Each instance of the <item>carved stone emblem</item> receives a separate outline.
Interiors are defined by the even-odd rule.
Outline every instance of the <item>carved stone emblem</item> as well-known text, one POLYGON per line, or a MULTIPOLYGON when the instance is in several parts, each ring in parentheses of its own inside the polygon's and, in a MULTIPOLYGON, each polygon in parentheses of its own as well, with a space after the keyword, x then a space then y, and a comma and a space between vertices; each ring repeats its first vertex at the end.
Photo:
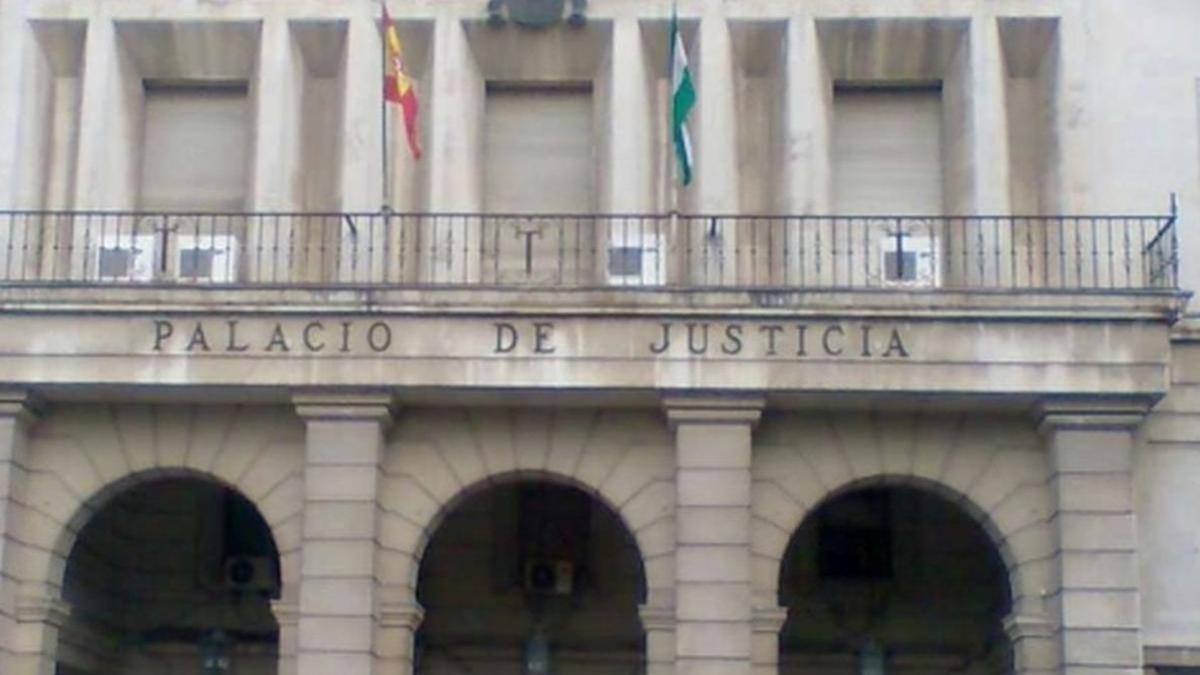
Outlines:
MULTIPOLYGON (((564 8, 568 0, 489 0, 487 6, 489 25, 498 26, 509 21, 525 27, 540 28, 562 21, 564 8)), ((580 27, 586 23, 585 13, 587 0, 570 0, 570 12, 566 20, 571 27, 580 27)))

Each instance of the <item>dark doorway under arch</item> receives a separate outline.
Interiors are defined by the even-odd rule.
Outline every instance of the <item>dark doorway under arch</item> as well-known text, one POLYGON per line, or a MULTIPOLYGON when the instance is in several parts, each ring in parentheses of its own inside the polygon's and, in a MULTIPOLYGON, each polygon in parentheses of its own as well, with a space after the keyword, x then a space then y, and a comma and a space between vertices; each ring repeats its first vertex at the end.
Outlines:
POLYGON ((645 643, 637 610, 645 595, 643 564, 635 541, 617 514, 593 496, 577 488, 544 481, 524 479, 492 485, 466 496, 446 517, 434 533, 421 562, 417 596, 426 613, 417 637, 417 675, 447 675, 465 672, 486 672, 490 675, 521 675, 544 666, 555 675, 642 673, 645 643))
POLYGON ((793 535, 781 568, 779 603, 788 609, 788 617, 780 635, 780 674, 787 675, 839 673, 904 674, 966 673, 995 674, 1012 672, 1011 648, 1002 625, 1011 608, 1011 590, 1004 562, 984 529, 959 506, 928 490, 890 485, 856 489, 830 499, 814 511, 793 535))
POLYGON ((202 652, 225 655, 239 674, 276 673, 278 628, 269 603, 280 591, 278 552, 269 527, 253 504, 240 494, 212 480, 199 477, 167 477, 135 484, 107 501, 82 528, 68 557, 63 582, 63 598, 71 607, 70 618, 60 633, 58 655, 60 673, 174 673, 201 672, 202 652))

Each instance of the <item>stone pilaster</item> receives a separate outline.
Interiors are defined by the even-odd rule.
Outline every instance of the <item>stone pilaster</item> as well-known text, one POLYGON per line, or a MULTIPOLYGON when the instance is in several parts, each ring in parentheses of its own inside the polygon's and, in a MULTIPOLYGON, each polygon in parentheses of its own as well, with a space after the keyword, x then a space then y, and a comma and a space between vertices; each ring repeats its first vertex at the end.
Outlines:
POLYGON ((780 632, 788 616, 788 611, 786 607, 755 607, 752 617, 752 637, 753 675, 777 675, 779 671, 779 642, 780 632))
POLYGON ((36 589, 25 588, 20 591, 16 603, 16 625, 11 637, 11 653, 6 655, 1 670, 7 675, 53 675, 57 673, 56 660, 59 632, 70 615, 70 607, 58 597, 59 592, 57 588, 44 587, 36 589))
POLYGON ((612 145, 612 159, 607 168, 609 189, 607 204, 609 213, 645 213, 653 211, 652 197, 653 177, 651 147, 651 122, 654 118, 651 111, 647 77, 646 55, 638 21, 635 17, 624 17, 613 20, 612 77, 608 136, 612 145))
POLYGON ((380 394, 314 394, 295 395, 294 406, 307 425, 303 526, 299 599, 297 671, 300 675, 323 675, 337 672, 376 673, 375 636, 379 621, 377 602, 378 584, 375 568, 378 534, 378 494, 385 432, 392 422, 391 397, 380 394))
POLYGON ((277 671, 278 675, 297 675, 298 630, 300 613, 298 604, 286 599, 272 601, 271 608, 279 628, 277 671))
MULTIPOLYGON (((376 212, 384 205, 382 128, 383 114, 379 102, 382 73, 380 62, 383 39, 373 16, 364 14, 351 17, 348 22, 344 72, 344 105, 341 140, 341 210, 353 212, 376 212)), ((337 278, 341 282, 377 282, 382 280, 387 256, 387 235, 383 219, 358 219, 353 226, 341 226, 337 278)))
MULTIPOLYGON (((695 149, 694 182, 685 201, 692 211, 707 214, 729 214, 738 212, 740 199, 738 154, 735 67, 731 34, 727 20, 721 15, 714 13, 703 16, 699 23, 700 38, 697 47, 697 102, 694 114, 697 124, 693 126, 695 149)), ((737 283, 737 223, 722 220, 715 228, 711 223, 697 222, 692 224, 691 238, 693 282, 712 286, 737 283)))
POLYGON ((381 178, 382 135, 379 100, 379 82, 382 77, 380 62, 381 38, 373 17, 365 13, 352 17, 349 21, 345 54, 345 97, 344 101, 341 185, 342 209, 349 211, 377 211, 383 203, 381 178))
POLYGON ((1004 628, 1012 646, 1013 656, 1013 671, 1019 675, 1029 675, 1054 673, 1058 660, 1054 625, 1048 618, 1039 614, 1027 614, 1013 613, 1004 620, 1004 628))
MULTIPOLYGON (((17 648, 20 600, 21 594, 20 581, 13 572, 15 554, 21 545, 14 535, 15 524, 19 513, 19 493, 26 477, 25 459, 29 429, 36 422, 40 406, 28 392, 17 390, 0 391, 0 659, 12 658, 17 648)), ((0 668, 4 672, 9 672, 7 668, 0 668)))
POLYGON ((379 612, 379 622, 376 635, 376 648, 381 672, 391 675, 412 675, 413 671, 415 650, 415 635, 424 618, 424 609, 414 600, 406 603, 386 603, 381 605, 379 612))
MULTIPOLYGON (((429 141, 427 150, 428 172, 428 205, 431 212, 449 212, 470 213, 483 211, 482 153, 485 106, 485 82, 471 50, 461 19, 453 16, 440 16, 434 24, 433 55, 429 88, 431 112, 428 117, 429 141)), ((423 243, 421 280, 433 283, 453 283, 478 279, 480 274, 480 230, 465 221, 446 223, 438 221, 424 224, 421 234, 423 243)))
POLYGON ((676 439, 676 593, 675 597, 676 669, 680 675, 749 675, 752 667, 752 598, 751 555, 749 545, 751 489, 751 432, 761 413, 763 400, 739 397, 712 397, 704 398, 670 398, 663 402, 676 439))
POLYGON ((675 631, 676 621, 674 608, 667 603, 657 602, 651 597, 647 603, 639 607, 639 614, 645 635, 646 663, 646 675, 673 675, 675 671, 676 643, 676 635, 675 631))
MULTIPOLYGON (((22 77, 32 69, 25 61, 25 54, 30 46, 29 27, 22 17, 23 11, 6 4, 6 11, 0 13, 0 98, 12 102, 24 99, 22 77)), ((14 205, 20 208, 27 208, 16 189, 23 163, 29 161, 21 155, 22 106, 10 104, 0 107, 0 203, 14 205)))
MULTIPOLYGON (((779 205, 781 212, 796 214, 828 213, 832 207, 832 172, 829 143, 832 128, 830 115, 832 83, 825 68, 814 21, 811 17, 789 19, 787 24, 784 93, 785 128, 787 148, 781 169, 786 173, 785 186, 779 205)), ((797 252, 805 249, 793 247, 797 252)))
POLYGON ((1137 552, 1138 542, 1136 517, 1133 510, 1133 467, 1134 431, 1144 418, 1148 406, 1140 401, 1053 400, 1038 407, 1040 429, 1046 438, 1054 512, 1051 519, 1057 538, 1055 573, 1048 604, 1056 624, 1058 647, 1058 671, 1065 673, 1140 673, 1143 665, 1137 552))
POLYGON ((970 110, 972 131, 970 164, 973 183, 971 188, 973 213, 996 215, 1010 213, 1010 167, 1005 85, 1004 57, 1001 51, 998 23, 994 16, 973 18, 971 26, 970 47, 970 110))
MULTIPOLYGON (((250 209, 256 211, 294 211, 304 207, 298 196, 299 188, 295 176, 299 170, 300 127, 302 75, 303 69, 295 62, 297 55, 293 49, 287 20, 280 16, 264 20, 261 34, 262 46, 254 90, 254 153, 252 190, 249 200, 250 209)), ((291 245, 278 246, 277 242, 292 242, 295 236, 292 219, 284 218, 252 219, 248 222, 247 243, 248 247, 268 246, 272 254, 248 256, 249 274, 254 281, 283 282, 291 279, 291 245)))

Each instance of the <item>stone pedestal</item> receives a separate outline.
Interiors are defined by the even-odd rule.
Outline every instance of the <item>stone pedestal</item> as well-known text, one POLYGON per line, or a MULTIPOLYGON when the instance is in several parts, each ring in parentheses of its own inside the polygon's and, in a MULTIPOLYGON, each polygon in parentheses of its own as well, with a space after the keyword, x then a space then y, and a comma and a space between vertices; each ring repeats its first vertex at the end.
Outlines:
POLYGON ((750 675, 752 662, 752 588, 749 540, 751 491, 751 432, 761 413, 761 398, 668 398, 664 403, 676 440, 676 595, 675 599, 676 671, 679 675, 750 675))
POLYGON ((755 607, 752 617, 752 635, 753 675, 777 675, 779 671, 779 642, 780 632, 788 616, 788 611, 786 607, 755 607))
POLYGON ((379 620, 376 637, 379 672, 395 675, 411 675, 414 671, 415 635, 424 617, 424 609, 414 602, 410 603, 396 604, 382 604, 379 613, 379 620))
POLYGON ((278 675, 296 675, 297 669, 298 636, 299 614, 299 604, 286 600, 272 601, 272 610, 279 628, 277 671, 278 675))
POLYGON ((675 613, 673 607, 648 603, 639 607, 639 613, 646 641, 646 675, 673 675, 675 671, 676 641, 675 624, 675 613))
POLYGON ((304 510, 299 601, 297 671, 301 675, 376 672, 374 639, 379 620, 375 566, 378 532, 378 494, 385 431, 392 421, 390 396, 382 395, 329 395, 317 393, 294 396, 297 412, 307 424, 304 510))
POLYGON ((1059 672, 1066 673, 1141 673, 1143 661, 1142 654, 1136 518, 1133 509, 1133 431, 1142 421, 1148 406, 1142 401, 1072 400, 1046 402, 1039 407, 1040 428, 1045 436, 1049 462, 1051 492, 1055 511, 1050 520, 1057 537, 1055 573, 1048 603, 1057 627, 1059 672))
POLYGON ((35 591, 25 589, 19 593, 16 604, 16 623, 10 637, 11 654, 6 655, 1 670, 7 675, 53 675, 57 674, 56 659, 60 629, 70 615, 70 607, 58 598, 58 588, 42 588, 35 591))
POLYGON ((1054 625, 1048 618, 1039 614, 1018 614, 1014 613, 1005 619, 1004 628, 1011 644, 1013 655, 1013 671, 1021 675, 1030 675, 1054 672, 1058 661, 1054 625))

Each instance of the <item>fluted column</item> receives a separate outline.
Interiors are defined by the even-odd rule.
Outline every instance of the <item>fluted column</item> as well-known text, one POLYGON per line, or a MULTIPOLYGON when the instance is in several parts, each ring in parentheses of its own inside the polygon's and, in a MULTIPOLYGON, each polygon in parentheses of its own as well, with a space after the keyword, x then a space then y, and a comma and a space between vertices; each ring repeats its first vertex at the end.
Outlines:
POLYGON ((676 476, 676 592, 675 596, 676 670, 681 675, 750 675, 752 668, 752 597, 751 556, 749 542, 751 486, 751 432, 761 413, 762 400, 742 397, 670 398, 664 401, 669 422, 675 431, 677 471, 676 476))
POLYGON ((301 675, 325 675, 336 672, 369 674, 377 672, 375 635, 379 624, 378 583, 375 566, 378 536, 378 495, 385 432, 392 422, 391 399, 384 394, 329 394, 313 393, 294 396, 297 414, 304 420, 307 428, 303 526, 299 599, 297 672, 301 675))

